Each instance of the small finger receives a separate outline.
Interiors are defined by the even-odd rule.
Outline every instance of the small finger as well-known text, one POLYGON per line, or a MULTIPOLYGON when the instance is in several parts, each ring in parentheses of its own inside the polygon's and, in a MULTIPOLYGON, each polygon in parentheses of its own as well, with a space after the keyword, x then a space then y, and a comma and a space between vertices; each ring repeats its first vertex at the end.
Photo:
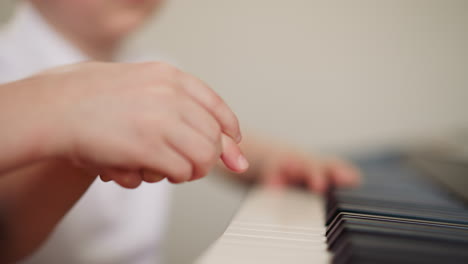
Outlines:
POLYGON ((100 174, 99 175, 100 179, 104 182, 107 182, 112 181, 112 177, 106 174, 102 173, 100 174))
POLYGON ((136 188, 141 184, 142 180, 142 179, 139 172, 137 171, 116 170, 113 170, 108 172, 108 176, 111 177, 117 183, 121 186, 125 188, 132 189, 136 188))

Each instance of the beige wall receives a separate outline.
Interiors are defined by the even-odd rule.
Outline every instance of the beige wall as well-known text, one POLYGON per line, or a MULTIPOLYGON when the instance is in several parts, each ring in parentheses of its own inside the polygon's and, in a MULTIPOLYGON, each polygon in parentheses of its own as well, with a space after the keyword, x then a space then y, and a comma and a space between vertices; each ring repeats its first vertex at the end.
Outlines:
POLYGON ((417 0, 383 1, 366 0, 352 1, 333 1, 291 0, 287 1, 253 0, 223 1, 215 0, 175 0, 157 25, 147 31, 148 42, 175 56, 185 68, 205 79, 228 100, 235 109, 246 127, 253 127, 280 136, 286 137, 307 148, 318 146, 345 148, 370 146, 396 140, 466 123, 468 106, 468 1, 417 0))
MULTIPOLYGON (((285 138, 308 149, 321 148, 343 150, 364 149, 418 138, 461 127, 467 127, 468 120, 468 0, 408 0, 378 1, 370 0, 340 1, 291 0, 287 1, 257 0, 222 1, 218 0, 173 0, 164 14, 129 46, 133 49, 155 49, 175 59, 183 68, 202 77, 226 98, 240 116, 243 126, 285 138)), ((242 196, 241 189, 213 179, 209 179, 195 184, 187 184, 176 188, 173 215, 169 242, 171 263, 185 263, 207 245, 223 228, 242 196)))

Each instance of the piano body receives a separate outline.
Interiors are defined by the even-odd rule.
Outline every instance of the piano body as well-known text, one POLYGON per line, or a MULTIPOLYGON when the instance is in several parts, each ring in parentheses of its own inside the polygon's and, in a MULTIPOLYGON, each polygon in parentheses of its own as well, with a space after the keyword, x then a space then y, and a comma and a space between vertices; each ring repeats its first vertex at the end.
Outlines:
MULTIPOLYGON (((406 155, 399 153, 385 153, 371 157, 355 161, 364 173, 364 183, 359 188, 351 190, 333 190, 324 198, 299 190, 268 190, 257 187, 252 190, 229 226, 224 233, 197 262, 198 264, 263 263, 273 264, 278 263, 468 263, 468 207, 464 199, 468 192, 459 186, 468 186, 468 167, 464 164, 450 164, 442 162, 444 166, 426 166, 424 170, 406 155), (458 192, 454 193, 440 184, 459 172, 457 184, 458 192)), ((436 159, 428 163, 436 164, 436 159)), ((420 164, 428 164, 427 159, 420 164)))

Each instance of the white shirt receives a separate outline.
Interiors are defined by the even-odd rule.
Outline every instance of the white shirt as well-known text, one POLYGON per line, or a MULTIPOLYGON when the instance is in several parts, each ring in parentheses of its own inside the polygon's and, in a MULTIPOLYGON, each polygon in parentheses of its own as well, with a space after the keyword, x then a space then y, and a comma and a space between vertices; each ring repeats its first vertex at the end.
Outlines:
MULTIPOLYGON (((139 263, 156 263, 160 262, 161 242, 169 200, 169 184, 165 181, 155 184, 144 184, 135 190, 127 190, 114 183, 104 183, 97 179, 89 189, 59 224, 44 245, 24 263, 63 263, 72 264, 79 263, 94 264, 139 263)), ((23 78, 48 68, 88 60, 55 32, 29 4, 21 4, 16 15, 0 34, 0 83, 23 78)))

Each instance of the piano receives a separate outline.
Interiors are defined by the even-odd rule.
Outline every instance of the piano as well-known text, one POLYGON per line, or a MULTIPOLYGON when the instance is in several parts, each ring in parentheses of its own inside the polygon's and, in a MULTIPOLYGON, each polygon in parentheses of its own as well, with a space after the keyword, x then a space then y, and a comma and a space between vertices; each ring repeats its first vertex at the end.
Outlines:
POLYGON ((468 165, 462 162, 449 162, 436 156, 417 156, 422 158, 413 158, 404 153, 389 152, 355 160, 363 172, 364 182, 358 189, 331 190, 324 198, 297 189, 279 190, 268 190, 257 186, 251 190, 241 207, 224 233, 195 263, 199 264, 264 263, 334 263, 338 264, 383 263, 468 263, 468 165))

